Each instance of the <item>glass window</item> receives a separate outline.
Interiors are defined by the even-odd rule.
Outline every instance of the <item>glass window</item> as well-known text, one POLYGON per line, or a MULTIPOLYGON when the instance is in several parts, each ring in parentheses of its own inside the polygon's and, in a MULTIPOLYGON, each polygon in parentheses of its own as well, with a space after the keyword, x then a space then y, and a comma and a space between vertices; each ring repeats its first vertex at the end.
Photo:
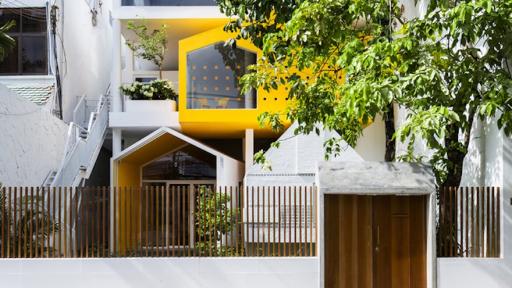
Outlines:
POLYGON ((46 47, 47 43, 45 36, 27 36, 22 38, 22 74, 43 74, 47 73, 47 51, 46 47))
POLYGON ((11 28, 8 32, 12 32, 13 33, 18 32, 21 30, 20 9, 4 8, 5 9, 0 9, 0 26, 2 26, 11 21, 15 21, 15 26, 11 28))
POLYGON ((19 65, 18 60, 19 60, 18 53, 19 49, 18 48, 18 37, 12 37, 14 38, 16 42, 15 46, 8 50, 8 56, 3 59, 3 62, 0 62, 0 74, 18 74, 19 69, 19 65))
POLYGON ((216 157, 192 145, 188 145, 178 150, 170 153, 154 161, 143 168, 143 180, 216 180, 216 157))
POLYGON ((243 49, 227 47, 222 42, 187 53, 187 109, 249 109, 256 108, 257 102, 256 91, 252 90, 242 95, 239 83, 240 77, 248 72, 248 66, 256 63, 257 55, 254 53, 243 49))
POLYGON ((46 26, 46 10, 37 8, 28 8, 30 9, 24 8, 22 15, 22 31, 26 33, 29 32, 46 32, 47 27, 46 26))
POLYGON ((0 75, 43 75, 48 73, 48 48, 46 8, 2 8, 0 11, 0 25, 4 24, 12 20, 16 21, 16 26, 7 33, 16 40, 16 46, 8 52, 7 56, 0 65, 0 75))

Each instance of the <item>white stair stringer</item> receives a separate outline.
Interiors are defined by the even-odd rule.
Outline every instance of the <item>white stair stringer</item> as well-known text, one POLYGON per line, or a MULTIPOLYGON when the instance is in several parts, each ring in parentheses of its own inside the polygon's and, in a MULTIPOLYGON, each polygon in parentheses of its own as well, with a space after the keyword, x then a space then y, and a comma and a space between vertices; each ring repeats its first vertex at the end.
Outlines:
POLYGON ((108 125, 108 118, 109 112, 108 97, 101 94, 97 107, 95 111, 91 112, 88 123, 87 128, 84 128, 72 121, 69 126, 68 135, 63 161, 50 187, 78 187, 83 180, 89 178, 104 141, 108 125))

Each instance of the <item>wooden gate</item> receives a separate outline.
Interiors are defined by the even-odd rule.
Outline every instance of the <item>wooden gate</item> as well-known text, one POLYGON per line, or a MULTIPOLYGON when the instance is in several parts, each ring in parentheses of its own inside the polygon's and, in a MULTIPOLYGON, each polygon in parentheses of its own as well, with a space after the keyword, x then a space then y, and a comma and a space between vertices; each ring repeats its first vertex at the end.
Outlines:
POLYGON ((367 196, 345 195, 325 195, 325 288, 350 288, 355 287, 366 288, 422 288, 427 286, 426 273, 427 259, 427 196, 367 196))

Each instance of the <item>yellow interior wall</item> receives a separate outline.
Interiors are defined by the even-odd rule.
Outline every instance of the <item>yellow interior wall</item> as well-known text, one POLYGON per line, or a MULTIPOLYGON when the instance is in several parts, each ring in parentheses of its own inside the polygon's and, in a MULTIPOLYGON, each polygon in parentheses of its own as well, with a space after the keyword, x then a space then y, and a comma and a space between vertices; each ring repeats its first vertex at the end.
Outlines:
MULTIPOLYGON (((179 94, 179 106, 180 108, 179 119, 182 129, 185 133, 193 136, 205 138, 212 137, 220 137, 237 138, 242 137, 245 129, 254 129, 257 136, 268 136, 274 134, 269 127, 261 128, 257 120, 258 116, 265 111, 270 112, 285 111, 289 101, 286 100, 287 94, 284 89, 276 91, 267 92, 262 89, 258 89, 257 98, 257 109, 187 109, 187 53, 219 42, 224 42, 236 36, 235 34, 224 32, 222 25, 221 27, 195 35, 191 37, 184 39, 179 42, 179 81, 180 85, 179 94)), ((250 41, 244 40, 237 40, 237 46, 253 52, 257 54, 258 58, 261 57, 261 51, 256 48, 250 41)))
POLYGON ((185 144, 182 140, 166 133, 162 135, 145 145, 136 150, 122 159, 117 161, 114 166, 114 175, 117 175, 117 189, 121 189, 116 200, 117 206, 115 218, 118 229, 117 238, 118 236, 118 253, 122 256, 130 256, 130 250, 138 246, 137 239, 141 238, 134 235, 140 235, 140 213, 139 206, 140 200, 141 174, 141 166, 185 144))

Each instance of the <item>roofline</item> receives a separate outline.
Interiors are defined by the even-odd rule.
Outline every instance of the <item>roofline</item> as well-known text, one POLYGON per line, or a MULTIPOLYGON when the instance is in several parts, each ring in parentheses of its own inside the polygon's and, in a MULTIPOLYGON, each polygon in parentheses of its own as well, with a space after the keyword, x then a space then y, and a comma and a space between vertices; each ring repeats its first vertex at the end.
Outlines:
POLYGON ((175 137, 206 152, 207 152, 217 157, 222 157, 226 158, 242 163, 242 162, 235 159, 204 144, 192 138, 173 129, 166 127, 161 127, 145 137, 125 149, 120 153, 116 156, 111 158, 114 161, 118 161, 130 155, 141 148, 153 141, 166 134, 170 134, 175 137))

